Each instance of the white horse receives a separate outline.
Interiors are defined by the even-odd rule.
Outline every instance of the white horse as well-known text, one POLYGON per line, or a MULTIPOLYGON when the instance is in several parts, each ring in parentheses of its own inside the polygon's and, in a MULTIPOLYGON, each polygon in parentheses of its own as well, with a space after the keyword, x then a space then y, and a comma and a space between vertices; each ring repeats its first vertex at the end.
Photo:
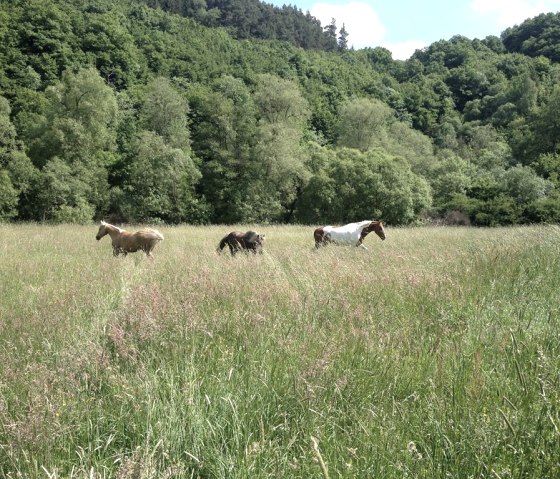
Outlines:
POLYGON ((330 242, 340 244, 350 244, 367 249, 363 244, 363 240, 369 233, 373 231, 383 240, 385 240, 385 235, 384 226, 382 221, 375 221, 368 220, 360 222, 352 223, 340 227, 328 226, 324 226, 317 228, 314 232, 315 246, 318 248, 325 245, 330 242))

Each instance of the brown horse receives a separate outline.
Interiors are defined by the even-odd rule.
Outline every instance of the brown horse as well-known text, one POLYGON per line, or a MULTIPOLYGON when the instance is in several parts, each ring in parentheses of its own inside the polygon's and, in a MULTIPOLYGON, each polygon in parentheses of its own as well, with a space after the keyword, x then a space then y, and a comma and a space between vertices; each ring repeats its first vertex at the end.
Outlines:
POLYGON ((102 221, 95 239, 99 240, 107 234, 111 237, 113 250, 113 254, 115 257, 122 253, 125 257, 129 253, 136 252, 140 250, 144 252, 148 257, 153 258, 152 251, 158 243, 164 239, 163 235, 155 229, 145 228, 133 233, 124 230, 108 223, 102 221))
POLYGON ((360 222, 348 224, 340 227, 324 226, 317 228, 314 232, 315 246, 318 248, 331 242, 339 244, 352 244, 357 247, 361 246, 362 248, 367 249, 362 243, 366 236, 373 231, 383 240, 385 240, 385 235, 384 226, 382 221, 375 221, 368 220, 360 222))
POLYGON ((227 235, 221 240, 216 252, 220 253, 227 244, 233 257, 238 251, 244 250, 253 252, 255 255, 258 251, 262 255, 264 246, 265 234, 259 234, 253 231, 248 231, 245 233, 237 231, 233 231, 227 235))

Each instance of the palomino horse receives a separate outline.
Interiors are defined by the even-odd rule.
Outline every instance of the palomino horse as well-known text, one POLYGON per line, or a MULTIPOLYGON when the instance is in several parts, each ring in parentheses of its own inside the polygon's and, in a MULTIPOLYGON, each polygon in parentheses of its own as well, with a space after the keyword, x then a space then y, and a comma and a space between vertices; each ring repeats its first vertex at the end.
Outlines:
POLYGON ((362 248, 367 249, 362 243, 366 236, 373 231, 383 240, 385 240, 385 233, 382 221, 375 221, 367 220, 361 222, 348 224, 340 227, 324 226, 317 228, 314 232, 315 246, 318 248, 330 242, 341 244, 352 244, 357 247, 361 246, 362 248))
POLYGON ((113 250, 113 254, 115 257, 122 253, 125 257, 129 253, 136 252, 140 250, 144 252, 148 257, 153 258, 152 251, 158 243, 164 239, 163 235, 155 229, 145 228, 133 233, 124 230, 108 223, 102 221, 95 239, 99 240, 107 234, 111 237, 113 250))
POLYGON ((253 231, 248 231, 244 233, 237 231, 233 231, 227 235, 221 240, 216 252, 220 253, 227 244, 233 257, 237 252, 242 250, 251 251, 255 254, 258 252, 262 254, 264 245, 265 238, 265 234, 259 234, 253 231))

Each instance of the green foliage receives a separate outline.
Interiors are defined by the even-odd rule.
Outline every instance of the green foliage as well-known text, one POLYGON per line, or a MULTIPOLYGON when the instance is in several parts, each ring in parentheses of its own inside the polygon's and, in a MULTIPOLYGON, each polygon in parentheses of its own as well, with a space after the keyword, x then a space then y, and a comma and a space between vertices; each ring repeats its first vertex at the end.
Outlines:
POLYGON ((190 150, 189 130, 187 125, 189 109, 187 102, 166 78, 158 77, 151 82, 147 87, 147 91, 144 95, 143 104, 140 113, 140 120, 139 124, 140 128, 153 132, 165 139, 167 143, 177 148, 180 148, 186 151, 190 150))
POLYGON ((531 56, 537 56, 542 55, 554 61, 560 61, 560 50, 558 46, 560 39, 560 13, 546 13, 527 20, 520 24, 505 30, 501 36, 504 45, 509 52, 519 52, 531 56))
POLYGON ((215 81, 211 88, 198 85, 189 91, 189 100, 196 115, 192 128, 193 150, 201 160, 201 169, 202 177, 198 189, 212 207, 213 213, 209 219, 213 222, 231 223, 242 220, 244 214, 240 209, 246 199, 250 197, 247 189, 253 180, 254 149, 257 139, 257 132, 255 109, 251 93, 247 86, 240 80, 230 76, 226 76, 215 81))
POLYGON ((484 226, 494 226, 502 224, 512 224, 536 221, 542 221, 547 211, 550 215, 550 221, 557 217, 556 207, 551 207, 557 199, 553 183, 538 176, 532 168, 518 165, 508 169, 496 168, 490 171, 480 170, 463 192, 457 192, 450 197, 445 205, 446 209, 460 211, 470 216, 473 224, 484 226))
POLYGON ((554 153, 549 153, 539 156, 538 158, 531 166, 536 172, 553 183, 556 189, 560 189, 560 158, 558 154, 554 153))
POLYGON ((18 191, 13 187, 11 179, 7 171, 0 168, 0 221, 9 220, 16 217, 17 213, 16 207, 18 202, 18 191))
MULTIPOLYGON (((0 2, 0 170, 7 172, 11 186, 3 179, 9 197, 17 196, 15 219, 80 221, 112 215, 123 220, 221 222, 287 222, 319 219, 332 201, 333 158, 372 152, 407 165, 411 172, 432 188, 434 214, 444 216, 458 199, 469 203, 461 210, 473 218, 480 212, 486 224, 555 218, 556 193, 538 178, 557 184, 554 159, 558 149, 557 119, 560 73, 556 51, 557 14, 540 15, 506 31, 502 36, 471 40, 459 35, 419 50, 407 61, 395 61, 384 48, 347 49, 345 26, 338 30, 335 18, 326 26, 291 5, 280 8, 253 0, 155 0, 82 3, 71 0, 25 1, 0 2), (525 189, 511 186, 515 175, 543 195, 527 200, 525 189), (166 165, 153 182, 139 172, 158 169, 158 162, 166 165), (161 177, 165 174, 177 174, 174 192, 165 192, 172 182, 161 177), (54 180, 54 171, 69 181, 65 189, 54 180), (517 164, 534 167, 534 173, 511 168, 517 164), (140 191, 146 185, 153 193, 142 199, 140 191), (514 210, 509 216, 500 212, 510 204, 514 210), (60 192, 52 195, 39 190, 44 187, 60 192), (45 204, 36 203, 45 195, 45 204)), ((418 219, 425 206, 397 209, 386 196, 394 223, 407 223, 418 219)), ((341 206, 331 220, 339 223, 350 216, 341 206)))
POLYGON ((16 130, 10 119, 10 115, 11 109, 8 101, 4 98, 0 96, 0 172, 2 175, 2 190, 0 204, 0 216, 4 219, 10 219, 15 218, 19 215, 16 206, 23 206, 20 201, 25 195, 30 188, 31 184, 37 173, 37 172, 30 160, 23 150, 23 144, 18 140, 16 130))
POLYGON ((179 148, 175 148, 166 142, 164 138, 152 132, 142 131, 139 136, 135 154, 136 158, 128 172, 128 176, 123 185, 123 194, 116 196, 120 203, 115 205, 120 213, 130 221, 147 222, 159 219, 172 223, 187 222, 196 222, 199 218, 198 206, 194 194, 194 186, 200 178, 200 174, 189 155, 179 148))
POLYGON ((403 159, 393 157, 380 150, 372 150, 362 153, 354 149, 341 149, 336 152, 336 156, 323 172, 313 176, 303 192, 296 216, 299 221, 307 223, 334 222, 348 222, 365 219, 382 219, 390 224, 405 224, 411 222, 431 205, 431 192, 426 180, 412 172, 408 163, 403 159))
POLYGON ((388 128, 388 124, 395 118, 392 109, 382 102, 378 100, 372 100, 364 98, 350 100, 340 108, 339 116, 338 137, 338 142, 340 146, 357 149, 363 152, 380 143, 382 137, 388 128))
POLYGON ((434 200, 434 208, 442 215, 449 210, 457 209, 464 212, 465 210, 454 203, 458 197, 463 197, 469 191, 471 186, 474 168, 470 162, 454 155, 450 152, 446 152, 447 154, 440 157, 435 161, 426 166, 427 169, 422 172, 423 176, 427 178, 431 186, 434 200), (453 202, 453 207, 449 206, 453 202))
POLYGON ((41 138, 37 140, 40 144, 33 160, 36 165, 44 164, 50 157, 57 156, 64 158, 69 162, 90 162, 91 157, 100 152, 113 149, 115 139, 112 127, 115 121, 117 110, 117 105, 113 91, 103 81, 95 69, 81 69, 77 73, 65 72, 61 82, 47 89, 46 94, 51 106, 47 112, 45 129, 41 138))
POLYGON ((117 6, 106 8, 90 8, 86 6, 81 13, 80 23, 76 30, 80 40, 80 49, 87 54, 87 61, 94 63, 102 76, 110 84, 123 88, 133 83, 140 72, 142 60, 134 39, 130 32, 127 19, 122 9, 117 6))
POLYGON ((55 156, 48 161, 31 187, 31 191, 36 200, 32 205, 34 217, 44 221, 56 222, 63 220, 74 222, 91 222, 95 210, 88 202, 89 193, 91 189, 88 179, 87 172, 73 169, 70 165, 63 160, 55 156))
POLYGON ((258 109, 259 118, 267 124, 291 124, 295 126, 301 126, 307 119, 309 115, 308 106, 306 101, 302 96, 297 85, 292 82, 277 77, 269 74, 264 74, 259 76, 254 98, 255 103, 258 109))

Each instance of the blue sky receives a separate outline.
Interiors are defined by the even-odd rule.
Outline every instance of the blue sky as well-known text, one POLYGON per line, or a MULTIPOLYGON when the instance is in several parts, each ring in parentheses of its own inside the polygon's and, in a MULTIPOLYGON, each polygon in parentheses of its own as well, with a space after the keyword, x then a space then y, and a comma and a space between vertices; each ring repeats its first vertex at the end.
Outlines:
POLYGON ((330 24, 332 18, 336 18, 336 25, 340 29, 344 23, 349 34, 348 43, 356 48, 383 46, 391 51, 394 59, 407 59, 418 48, 422 48, 441 39, 447 40, 456 35, 462 35, 472 39, 477 38, 481 39, 489 35, 499 36, 503 30, 541 13, 560 11, 560 0, 263 0, 277 6, 294 5, 303 11, 307 11, 320 20, 323 26, 330 24))

